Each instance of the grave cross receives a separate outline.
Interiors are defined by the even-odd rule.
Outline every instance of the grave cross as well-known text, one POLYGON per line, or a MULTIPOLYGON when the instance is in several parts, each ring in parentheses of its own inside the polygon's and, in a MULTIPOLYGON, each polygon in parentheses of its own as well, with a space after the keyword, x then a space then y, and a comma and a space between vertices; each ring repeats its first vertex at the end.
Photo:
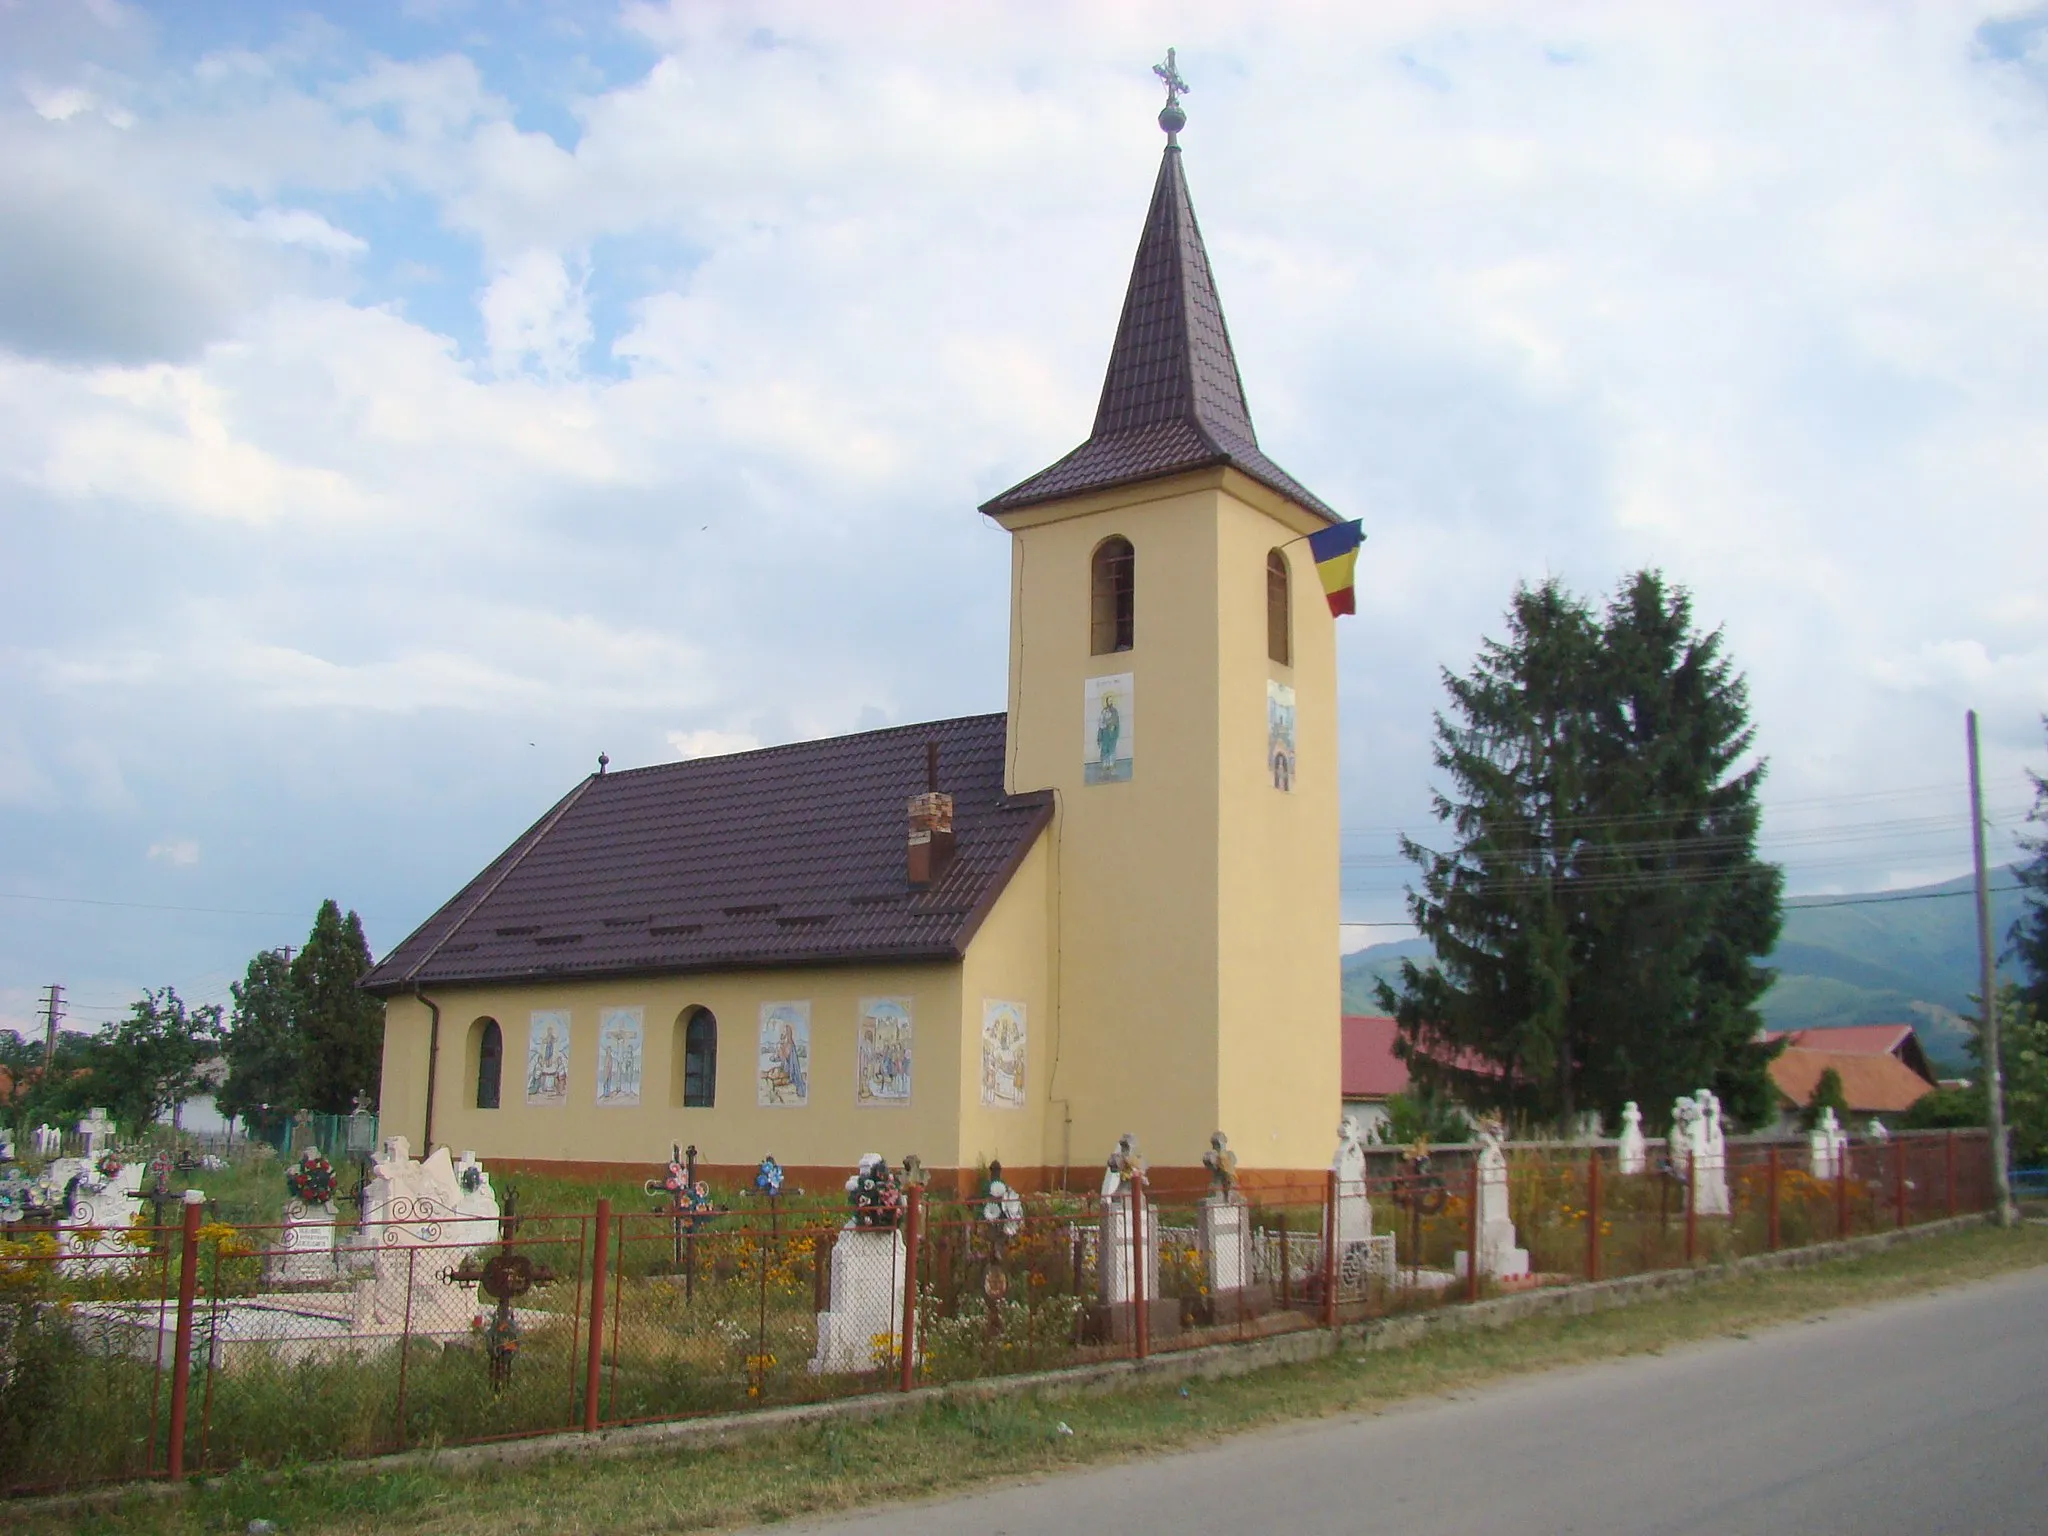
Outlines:
POLYGON ((127 1192, 126 1197, 132 1200, 149 1203, 151 1207, 151 1228, 160 1230, 167 1225, 164 1214, 165 1207, 182 1203, 182 1197, 171 1192, 169 1186, 173 1165, 169 1152, 159 1152, 148 1164, 151 1180, 149 1187, 127 1192))
POLYGON ((512 1303, 537 1285, 551 1282, 557 1277, 551 1267, 517 1251, 514 1240, 518 1225, 516 1188, 507 1188, 500 1218, 501 1235, 498 1251, 479 1264, 474 1254, 465 1257, 461 1264, 445 1272, 445 1278, 453 1283, 477 1286, 481 1294, 496 1301, 493 1318, 483 1329, 490 1380, 494 1393, 501 1390, 511 1376, 518 1345, 519 1327, 512 1303))

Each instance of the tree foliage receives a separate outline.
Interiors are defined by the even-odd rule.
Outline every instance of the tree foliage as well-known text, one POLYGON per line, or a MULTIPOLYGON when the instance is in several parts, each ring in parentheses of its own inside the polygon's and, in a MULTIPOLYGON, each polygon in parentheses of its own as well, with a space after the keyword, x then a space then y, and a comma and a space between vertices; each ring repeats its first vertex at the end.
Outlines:
POLYGON ((1568 1121, 1589 1110, 1611 1118, 1632 1098, 1653 1118, 1680 1093, 1711 1086, 1733 1117, 1753 1125, 1770 1117, 1771 1093, 1755 1004, 1773 977, 1758 961, 1777 941, 1782 873, 1755 856, 1762 763, 1743 764, 1753 745, 1744 683, 1723 654, 1722 635, 1694 630, 1689 595, 1647 570, 1626 579, 1602 613, 1552 581, 1518 590, 1508 612, 1506 639, 1486 641, 1469 675, 1444 674, 1450 709, 1436 717, 1434 761, 1452 785, 1433 802, 1457 843, 1442 853, 1403 838, 1403 853, 1420 872, 1409 912, 1436 952, 1433 970, 1403 962, 1398 987, 1382 983, 1379 1002, 1399 1021, 1398 1047, 1416 1080, 1452 1092, 1467 1105, 1540 1121, 1568 1121))
POLYGON ((202 1069, 217 1053, 222 1011, 218 1004, 189 1009, 171 986, 147 992, 131 1006, 128 1016, 111 1024, 92 1042, 90 1079, 93 1095, 128 1133, 139 1134, 165 1114, 172 1113, 208 1085, 202 1069))
MULTIPOLYGON (((2018 876, 2028 891, 2020 918, 2014 924, 2009 935, 2011 951, 2027 975, 2022 990, 2023 1001, 2037 1017, 2048 1018, 2048 832, 2021 839, 2033 857, 2018 867, 2018 876)), ((2036 798, 2029 820, 2035 824, 2048 825, 2048 779, 2030 772, 2036 798)), ((2048 728, 2048 717, 2044 717, 2044 728, 2048 728)))
POLYGON ((215 1100, 222 1115, 241 1119, 256 1135, 273 1136, 299 1104, 303 1049, 298 1003, 288 959, 278 950, 264 950, 251 958, 244 979, 231 985, 233 1004, 224 1050, 228 1072, 215 1100))
POLYGON ((322 1114, 350 1113, 360 1100, 372 1108, 376 1107, 382 1062, 383 1002, 357 988, 358 981, 371 968, 372 958, 358 915, 352 910, 344 917, 335 901, 323 901, 306 944, 290 963, 290 982, 295 995, 302 1048, 300 1090, 303 1108, 322 1114))
POLYGON ((1809 1132, 1822 1122, 1827 1110, 1834 1109, 1838 1124, 1846 1125, 1850 1111, 1840 1073, 1831 1065, 1821 1072, 1802 1112, 1801 1123, 1809 1132))

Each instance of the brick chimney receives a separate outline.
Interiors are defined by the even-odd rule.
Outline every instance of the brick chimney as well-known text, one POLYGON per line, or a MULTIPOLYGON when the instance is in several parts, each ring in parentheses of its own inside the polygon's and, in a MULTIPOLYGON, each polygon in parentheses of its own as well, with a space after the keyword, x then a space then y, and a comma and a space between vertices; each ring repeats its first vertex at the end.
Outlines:
POLYGON ((923 888, 935 883, 949 866, 955 851, 952 795, 938 791, 938 743, 927 742, 927 786, 925 792, 912 797, 909 803, 908 880, 912 887, 923 888))

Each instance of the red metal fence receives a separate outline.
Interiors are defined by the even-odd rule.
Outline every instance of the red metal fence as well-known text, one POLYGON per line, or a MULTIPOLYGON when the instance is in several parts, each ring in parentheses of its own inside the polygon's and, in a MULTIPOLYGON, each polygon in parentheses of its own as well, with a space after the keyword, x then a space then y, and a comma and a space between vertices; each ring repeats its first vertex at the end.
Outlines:
POLYGON ((1511 1146, 1504 1181, 1485 1198, 1473 1148, 1435 1148, 1426 1169, 1376 1155, 1363 1178, 1257 1188, 1233 1203, 1155 1198, 1139 1185, 1110 1198, 1059 1193, 1008 1201, 911 1196, 897 1228, 853 1229, 843 1207, 754 1198, 713 1216, 597 1210, 508 1220, 413 1219, 333 1227, 215 1224, 192 1202, 182 1224, 65 1235, 16 1231, 0 1243, 0 1490, 19 1492, 681 1418, 1109 1360, 1310 1329, 1530 1287, 1722 1260, 1986 1210, 1991 1204, 1988 1144, 1982 1133, 1948 1132, 1855 1142, 1818 1178, 1806 1142, 1731 1141, 1723 1168, 1674 1169, 1653 1141, 1641 1172, 1621 1172, 1616 1146, 1511 1146), (1493 1254, 1480 1215, 1504 1195, 1514 1248, 1493 1254))

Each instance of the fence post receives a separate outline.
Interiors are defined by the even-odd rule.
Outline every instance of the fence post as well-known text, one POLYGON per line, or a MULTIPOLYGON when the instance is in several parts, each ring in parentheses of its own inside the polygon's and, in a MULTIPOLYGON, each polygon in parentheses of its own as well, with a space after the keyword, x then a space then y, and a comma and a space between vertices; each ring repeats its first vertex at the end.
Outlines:
POLYGON ((1587 1244, 1586 1273, 1588 1281, 1596 1281, 1600 1278, 1599 1251, 1600 1226, 1601 1166, 1599 1150, 1595 1148, 1589 1152, 1587 1180, 1587 1244))
POLYGON ((1141 1361, 1149 1356, 1149 1319, 1151 1300, 1148 1283, 1152 1273, 1151 1235, 1148 1226, 1148 1205, 1143 1178, 1141 1173, 1131 1181, 1133 1286, 1135 1294, 1135 1311, 1133 1327, 1136 1357, 1141 1361))
POLYGON ((604 1298, 609 1239, 610 1200, 601 1196, 596 1203, 592 1268, 591 1305, 588 1323, 588 1343, 583 1411, 583 1430, 593 1434, 598 1429, 601 1369, 602 1365, 605 1303, 604 1298))
POLYGON ((1905 1142, 1903 1138, 1893 1138, 1894 1191, 1896 1226, 1902 1230, 1907 1224, 1908 1216, 1908 1204, 1906 1172, 1905 1142))
POLYGON ((167 1477, 174 1481, 181 1478, 184 1470, 184 1449, 196 1295, 199 1236, 204 1195, 196 1188, 184 1192, 184 1201, 176 1325, 168 1422, 167 1477))
POLYGON ((1778 1249, 1780 1241, 1780 1207, 1779 1202, 1780 1148, 1774 1142, 1768 1150, 1767 1250, 1774 1252, 1778 1249))
POLYGON ((1957 1212, 1956 1151, 1956 1132, 1951 1128, 1946 1131, 1945 1144, 1945 1160, 1946 1210, 1949 1217, 1954 1218, 1957 1212))
POLYGON ((1481 1232, 1480 1211, 1480 1158, 1475 1150, 1471 1163, 1469 1183, 1470 1207, 1468 1214, 1467 1289, 1467 1301, 1477 1302, 1480 1295, 1480 1236, 1481 1232))
POLYGON ((1700 1154, 1696 1147, 1689 1150, 1685 1192, 1686 1206, 1684 1259, 1688 1268, 1695 1263, 1697 1242, 1697 1179, 1700 1154))
POLYGON ((1836 1160, 1836 1192, 1837 1240, 1845 1239, 1848 1235, 1848 1211, 1847 1174, 1852 1145, 1845 1140, 1838 1150, 1836 1160))
POLYGON ((1339 1174, 1333 1167, 1326 1175, 1323 1258, 1323 1320, 1326 1327, 1335 1330, 1338 1322, 1336 1287, 1339 1271, 1338 1256, 1339 1174))
POLYGON ((912 1185, 908 1192, 902 1239, 905 1251, 905 1277, 899 1348, 899 1391, 906 1393, 912 1390, 914 1379, 917 1303, 918 1262, 923 1230, 923 1201, 921 1187, 912 1185))

